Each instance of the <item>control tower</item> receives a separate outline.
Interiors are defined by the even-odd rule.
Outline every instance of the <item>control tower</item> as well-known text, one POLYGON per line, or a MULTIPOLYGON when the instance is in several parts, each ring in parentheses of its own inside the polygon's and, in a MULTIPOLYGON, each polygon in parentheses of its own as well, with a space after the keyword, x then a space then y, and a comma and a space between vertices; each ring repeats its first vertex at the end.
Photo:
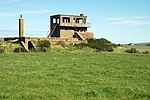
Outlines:
POLYGON ((87 22, 87 16, 83 15, 85 14, 75 15, 69 15, 60 14, 56 15, 50 16, 50 30, 51 30, 48 36, 48 37, 52 37, 67 38, 78 38, 80 40, 84 40, 89 38, 93 38, 93 33, 91 32, 87 32, 87 28, 90 28, 90 24, 88 23, 87 22))

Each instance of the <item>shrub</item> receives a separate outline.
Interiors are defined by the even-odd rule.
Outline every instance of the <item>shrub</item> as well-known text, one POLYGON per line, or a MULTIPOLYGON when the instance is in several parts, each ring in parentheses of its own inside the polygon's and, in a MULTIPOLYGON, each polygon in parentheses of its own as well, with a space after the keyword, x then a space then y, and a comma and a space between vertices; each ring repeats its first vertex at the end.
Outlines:
POLYGON ((20 47, 16 48, 15 47, 14 52, 26 52, 28 51, 24 48, 20 47))
POLYGON ((46 52, 47 50, 47 48, 43 47, 39 47, 39 49, 38 47, 36 51, 39 52, 46 52))
POLYGON ((104 38, 100 38, 102 39, 94 39, 96 40, 92 39, 87 40, 88 42, 88 46, 91 48, 93 48, 97 50, 98 51, 104 51, 113 52, 113 48, 116 48, 117 46, 117 45, 112 43, 106 39, 104 38))
POLYGON ((79 48, 88 47, 88 44, 86 43, 82 43, 78 44, 73 45, 79 48))
POLYGON ((46 52, 47 50, 47 48, 43 47, 39 47, 35 49, 35 48, 30 49, 31 52, 46 52))
POLYGON ((127 53, 140 53, 134 48, 132 48, 125 51, 127 53))
POLYGON ((32 52, 36 52, 38 51, 34 48, 28 49, 32 52))
POLYGON ((61 45, 63 47, 67 46, 66 45, 64 41, 59 41, 55 44, 57 45, 61 45))
POLYGON ((47 40, 40 40, 42 41, 38 41, 38 45, 36 46, 43 48, 50 48, 51 45, 49 41, 47 40))
POLYGON ((150 44, 146 44, 146 46, 150 46, 150 44))
POLYGON ((4 48, 0 48, 0 53, 4 53, 5 52, 4 48))
POLYGON ((149 54, 149 51, 144 51, 143 54, 149 54))

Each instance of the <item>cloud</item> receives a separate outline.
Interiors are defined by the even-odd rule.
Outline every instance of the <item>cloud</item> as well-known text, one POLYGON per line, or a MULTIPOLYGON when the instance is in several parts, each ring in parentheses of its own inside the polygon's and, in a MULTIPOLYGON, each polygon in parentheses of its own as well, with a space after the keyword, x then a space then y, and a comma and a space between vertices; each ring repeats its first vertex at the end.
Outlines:
POLYGON ((135 17, 121 18, 108 18, 107 20, 112 24, 125 25, 150 25, 150 16, 137 16, 139 17, 135 17))
POLYGON ((52 10, 45 9, 42 9, 38 10, 31 10, 27 11, 15 12, 0 12, 0 17, 6 17, 17 16, 21 14, 25 15, 32 14, 44 14, 52 12, 50 11, 52 10))

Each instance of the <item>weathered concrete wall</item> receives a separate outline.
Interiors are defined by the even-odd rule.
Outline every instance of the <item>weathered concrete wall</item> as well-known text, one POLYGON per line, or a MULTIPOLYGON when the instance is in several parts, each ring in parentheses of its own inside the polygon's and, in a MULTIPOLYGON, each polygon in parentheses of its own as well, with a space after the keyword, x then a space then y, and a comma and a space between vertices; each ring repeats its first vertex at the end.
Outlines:
POLYGON ((59 44, 59 42, 64 42, 64 44, 69 45, 69 44, 73 44, 77 43, 77 44, 81 42, 77 40, 79 39, 75 38, 42 38, 30 37, 26 37, 25 42, 25 46, 29 47, 28 46, 28 42, 33 41, 47 40, 50 41, 51 45, 59 44))
POLYGON ((80 32, 80 35, 85 39, 89 39, 94 38, 94 34, 91 32, 80 32))
POLYGON ((74 30, 60 30, 60 37, 63 38, 73 38, 74 32, 74 30))

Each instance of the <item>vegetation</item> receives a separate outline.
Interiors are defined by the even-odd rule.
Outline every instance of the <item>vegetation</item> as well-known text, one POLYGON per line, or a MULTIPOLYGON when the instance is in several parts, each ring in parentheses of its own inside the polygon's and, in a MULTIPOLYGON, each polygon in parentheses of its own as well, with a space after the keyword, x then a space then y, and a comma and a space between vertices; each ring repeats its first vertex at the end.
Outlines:
POLYGON ((149 54, 149 51, 144 51, 143 54, 149 54))
POLYGON ((51 45, 49 41, 47 40, 42 40, 38 41, 38 42, 37 46, 43 48, 50 48, 51 45))
POLYGON ((125 52, 127 50, 131 50, 132 48, 136 49, 137 53, 149 54, 150 50, 150 46, 146 46, 146 44, 144 43, 139 43, 141 44, 136 44, 131 46, 127 45, 121 45, 125 48, 126 48, 125 52))
POLYGON ((0 49, 0 53, 4 53, 5 51, 1 46, 0 49))
POLYGON ((1 69, 0 78, 0 100, 33 100, 37 99, 52 100, 109 100, 107 99, 114 100, 137 100, 135 99, 144 100, 150 100, 150 77, 149 79, 150 73, 150 55, 134 54, 128 54, 97 52, 92 52, 90 48, 85 48, 81 50, 78 49, 72 50, 53 49, 49 52, 43 53, 39 52, 33 53, 4 53, 0 55, 0 71, 1 69))
POLYGON ((129 53, 139 53, 139 51, 138 51, 134 48, 130 48, 132 49, 128 49, 124 52, 129 53))
POLYGON ((146 44, 146 46, 150 46, 150 44, 146 44))
POLYGON ((36 48, 33 48, 29 51, 34 52, 46 52, 48 48, 49 49, 51 46, 51 45, 49 41, 47 40, 41 40, 37 42, 34 41, 36 45, 36 48))
POLYGON ((82 43, 75 46, 82 47, 87 47, 85 46, 92 48, 92 49, 96 49, 98 51, 105 51, 112 52, 115 50, 113 49, 117 47, 117 45, 112 43, 106 39, 104 38, 100 38, 102 39, 90 39, 86 40, 88 41, 88 44, 84 43, 82 43))
POLYGON ((14 51, 14 52, 18 53, 16 52, 27 52, 27 50, 26 49, 22 47, 17 47, 19 48, 15 48, 14 51))

